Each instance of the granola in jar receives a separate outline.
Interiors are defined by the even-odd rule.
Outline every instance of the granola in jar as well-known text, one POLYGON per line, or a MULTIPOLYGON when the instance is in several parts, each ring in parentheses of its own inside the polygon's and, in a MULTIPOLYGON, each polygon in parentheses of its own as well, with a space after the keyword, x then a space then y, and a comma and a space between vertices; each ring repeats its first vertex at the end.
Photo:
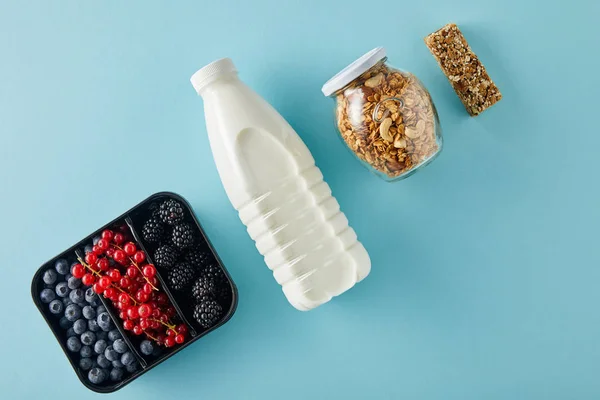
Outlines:
POLYGON ((323 92, 335 98, 336 102, 336 124, 343 140, 356 156, 385 179, 390 180, 405 178, 430 161, 440 152, 442 143, 439 122, 435 108, 428 92, 414 75, 393 68, 386 64, 385 50, 378 48, 367 54, 356 62, 362 62, 359 69, 354 63, 330 80, 323 88, 323 92))

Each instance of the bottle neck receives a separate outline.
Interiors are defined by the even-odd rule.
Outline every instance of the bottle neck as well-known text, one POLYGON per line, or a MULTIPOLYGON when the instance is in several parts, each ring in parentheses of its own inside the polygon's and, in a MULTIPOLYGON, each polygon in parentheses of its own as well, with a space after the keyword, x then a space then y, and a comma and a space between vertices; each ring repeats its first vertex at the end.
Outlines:
POLYGON ((208 97, 213 92, 224 85, 231 85, 236 84, 241 82, 238 77, 237 72, 233 71, 216 76, 204 85, 204 87, 197 93, 204 98, 208 97))

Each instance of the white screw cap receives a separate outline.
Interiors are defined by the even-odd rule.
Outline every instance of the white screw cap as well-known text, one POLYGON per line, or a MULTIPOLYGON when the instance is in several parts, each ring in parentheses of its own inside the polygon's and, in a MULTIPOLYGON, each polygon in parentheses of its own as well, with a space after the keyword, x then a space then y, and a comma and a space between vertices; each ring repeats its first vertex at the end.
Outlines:
POLYGON ((322 91, 325 96, 330 96, 340 89, 341 89, 368 70, 380 61, 386 57, 386 50, 382 47, 377 47, 362 56, 346 67, 334 76, 323 85, 322 91))
POLYGON ((235 66, 230 58, 221 58, 205 66, 194 73, 190 80, 193 86, 198 93, 198 95, 205 86, 224 75, 233 73, 237 73, 235 66))

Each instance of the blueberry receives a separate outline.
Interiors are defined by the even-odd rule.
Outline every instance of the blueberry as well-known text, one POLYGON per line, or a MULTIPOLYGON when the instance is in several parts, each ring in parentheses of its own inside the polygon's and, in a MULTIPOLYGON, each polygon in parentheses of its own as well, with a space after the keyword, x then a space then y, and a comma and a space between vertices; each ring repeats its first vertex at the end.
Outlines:
POLYGON ((68 262, 64 259, 60 259, 56 261, 55 266, 56 272, 57 272, 62 275, 67 275, 65 274, 69 273, 69 266, 68 262))
POLYGON ((43 275, 43 280, 45 284, 50 285, 54 284, 57 280, 58 276, 57 272, 53 269, 48 269, 43 275))
POLYGON ((140 351, 145 355, 151 355, 154 350, 154 346, 152 342, 148 340, 145 340, 140 343, 140 351))
POLYGON ((59 322, 59 326, 63 329, 69 329, 72 325, 72 323, 64 316, 60 318, 59 322))
POLYGON ((116 360, 112 362, 113 369, 114 368, 123 368, 124 366, 121 362, 120 360, 116 360))
POLYGON ((85 331, 87 332, 82 333, 80 338, 82 343, 85 345, 93 345, 96 341, 96 337, 95 333, 90 331, 85 331))
POLYGON ((114 382, 117 382, 122 380, 124 375, 124 370, 121 368, 113 368, 110 373, 110 380, 114 382))
POLYGON ((90 319, 92 320, 88 320, 88 329, 93 332, 97 332, 100 331, 100 328, 96 320, 94 319, 90 319))
POLYGON ((112 345, 109 345, 105 350, 104 356, 110 361, 113 361, 119 359, 119 355, 114 349, 112 345))
POLYGON ((106 370, 96 367, 94 368, 93 368, 89 371, 88 376, 89 381, 93 384, 100 384, 106 380, 107 376, 106 370))
POLYGON ((101 330, 96 332, 96 336, 97 340, 105 340, 105 342, 108 338, 108 336, 107 332, 101 330))
POLYGON ((99 356, 98 354, 97 360, 96 360, 99 367, 104 368, 108 368, 112 365, 110 361, 102 354, 100 354, 99 356))
POLYGON ((56 293, 51 289, 45 288, 47 289, 43 289, 40 293, 40 300, 44 303, 49 303, 55 299, 56 297, 56 293))
POLYGON ((136 360, 134 356, 131 352, 125 352, 121 357, 121 363, 126 366, 127 366, 135 362, 136 360))
POLYGON ((97 317, 97 322, 101 329, 108 331, 111 329, 111 321, 110 317, 107 312, 102 312, 104 313, 100 313, 97 317))
POLYGON ((85 299, 85 295, 83 290, 79 288, 80 289, 75 289, 70 292, 69 297, 74 303, 80 304, 84 303, 85 299))
POLYGON ((67 285, 69 289, 76 289, 80 288, 82 284, 81 280, 73 276, 70 276, 67 280, 67 285))
POLYGON ((101 237, 100 235, 93 237, 92 241, 93 245, 97 245, 98 241, 102 238, 101 237))
POLYGON ((82 346, 80 341, 78 337, 74 336, 75 337, 69 337, 67 341, 67 347, 69 351, 74 352, 79 352, 82 346))
POLYGON ((116 341, 116 340, 121 338, 121 336, 120 332, 116 329, 115 329, 108 332, 108 339, 111 341, 116 341))
POLYGON ((88 305, 86 305, 82 310, 83 317, 89 320, 91 319, 95 319, 96 317, 96 311, 92 306, 88 305))
POLYGON ((93 291, 92 287, 91 287, 87 289, 85 293, 85 299, 89 304, 93 303, 98 299, 98 295, 93 291))
POLYGON ((103 305, 99 305, 96 310, 96 312, 98 315, 108 311, 106 309, 103 305))
POLYGON ((69 321, 73 322, 80 318, 81 316, 81 307, 75 304, 71 304, 66 307, 65 312, 65 316, 69 321))
POLYGON ((139 363, 136 362, 131 364, 125 367, 128 373, 133 373, 137 371, 139 367, 139 363))
POLYGON ((56 293, 59 297, 64 297, 68 295, 70 291, 66 282, 61 282, 57 284, 55 289, 56 293))
POLYGON ((80 358, 79 366, 82 370, 86 371, 92 368, 93 364, 93 362, 91 358, 84 357, 86 358, 80 358))
POLYGON ((113 342, 113 346, 114 350, 121 354, 126 353, 129 349, 127 345, 123 339, 118 339, 113 342))
POLYGON ((80 351, 80 356, 83 358, 91 357, 93 355, 93 351, 91 346, 85 345, 84 347, 83 345, 80 351))
POLYGON ((89 244, 84 247, 84 253, 89 253, 93 252, 93 246, 90 244, 89 244))
POLYGON ((94 347, 94 351, 98 354, 103 354, 108 344, 105 340, 99 340, 95 343, 94 347))
POLYGON ((73 303, 69 297, 69 296, 62 298, 62 301, 65 307, 67 307, 72 304, 73 304, 73 303))
POLYGON ((87 329, 87 321, 83 319, 79 319, 74 322, 73 327, 75 333, 80 334, 84 333, 87 329))
POLYGON ((75 333, 74 329, 71 327, 67 329, 66 336, 68 338, 76 336, 80 336, 79 335, 75 333))
POLYGON ((49 309, 52 314, 59 314, 63 312, 64 307, 63 303, 59 300, 52 300, 49 305, 49 309))

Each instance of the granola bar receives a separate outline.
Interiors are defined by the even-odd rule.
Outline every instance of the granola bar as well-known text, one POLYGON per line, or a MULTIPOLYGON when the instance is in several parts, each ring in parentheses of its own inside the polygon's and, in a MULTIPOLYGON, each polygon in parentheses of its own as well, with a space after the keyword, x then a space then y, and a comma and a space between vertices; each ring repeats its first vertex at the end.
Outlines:
POLYGON ((483 65, 470 47, 456 24, 450 23, 425 38, 425 43, 438 62, 442 70, 447 77, 468 112, 472 116, 476 116, 500 100, 502 96, 498 88, 490 78, 483 65))

